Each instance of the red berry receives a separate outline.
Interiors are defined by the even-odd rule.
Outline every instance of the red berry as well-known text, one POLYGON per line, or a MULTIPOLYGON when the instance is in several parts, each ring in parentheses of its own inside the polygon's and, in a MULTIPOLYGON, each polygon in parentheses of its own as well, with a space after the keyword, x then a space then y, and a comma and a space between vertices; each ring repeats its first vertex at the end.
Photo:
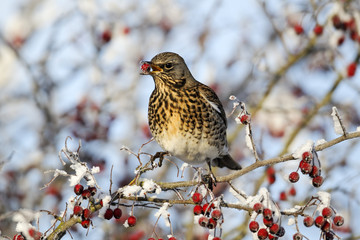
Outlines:
POLYGON ((272 219, 272 213, 271 209, 267 208, 266 207, 263 211, 263 215, 265 219, 270 220, 272 219))
POLYGON ((287 199, 287 195, 285 191, 282 191, 280 194, 280 200, 282 201, 286 201, 287 199))
POLYGON ((251 232, 255 232, 254 233, 258 231, 259 227, 259 226, 258 222, 254 221, 251 221, 249 224, 249 228, 251 232))
POLYGON ((90 220, 88 219, 86 219, 82 221, 81 224, 84 228, 88 228, 90 225, 90 220))
POLYGON ((250 115, 246 114, 242 115, 240 118, 240 122, 245 125, 247 125, 250 121, 250 115))
POLYGON ((325 240, 333 240, 334 238, 334 233, 332 232, 326 232, 325 235, 326 239, 325 237, 325 240))
POLYGON ((310 173, 309 172, 309 176, 312 178, 316 178, 314 177, 319 176, 319 171, 318 167, 314 166, 312 166, 312 169, 310 173))
POLYGON ((357 66, 355 62, 352 63, 347 66, 347 76, 349 77, 353 77, 355 75, 357 66))
POLYGON ((198 222, 200 226, 205 227, 207 227, 209 220, 209 219, 203 216, 204 217, 200 217, 198 222))
POLYGON ((320 229, 325 223, 325 218, 322 216, 318 216, 315 220, 315 226, 319 227, 320 229))
POLYGON ((211 240, 221 240, 221 238, 217 237, 215 237, 211 240))
POLYGON ((214 208, 214 204, 208 205, 210 204, 206 203, 203 205, 203 212, 207 215, 209 215, 212 208, 213 209, 214 208))
POLYGON ((330 218, 332 215, 332 209, 329 207, 325 207, 324 209, 323 207, 322 214, 325 218, 330 218))
POLYGON ((294 29, 297 35, 299 35, 303 33, 304 31, 303 27, 299 24, 295 24, 294 27, 294 29))
POLYGON ((353 41, 357 41, 357 40, 359 36, 358 32, 355 30, 351 31, 350 32, 350 37, 353 41))
POLYGON ((280 228, 277 234, 276 233, 277 236, 282 237, 285 235, 285 231, 284 227, 280 226, 280 228))
POLYGON ((333 24, 336 29, 344 29, 345 25, 344 27, 344 23, 343 23, 338 15, 334 15, 332 18, 332 20, 333 24))
POLYGON ((344 223, 344 218, 342 216, 336 215, 333 219, 333 223, 337 226, 342 226, 344 223))
POLYGON ((269 234, 268 235, 269 240, 277 240, 278 238, 279 237, 269 234))
POLYGON ((273 225, 273 219, 272 218, 268 220, 269 219, 263 218, 263 222, 265 226, 270 227, 273 225))
POLYGON ((302 240, 303 238, 303 236, 299 233, 295 233, 293 236, 293 240, 302 240))
POLYGON ((270 228, 269 230, 271 234, 277 234, 280 228, 280 226, 276 223, 274 223, 270 228))
POLYGON ((296 190, 293 186, 292 189, 291 187, 288 193, 290 196, 295 196, 296 194, 296 190))
POLYGON ((298 181, 300 176, 299 175, 297 172, 291 172, 289 176, 289 181, 293 183, 297 182, 298 181))
POLYGON ((317 177, 313 178, 312 183, 314 187, 320 187, 323 183, 323 177, 321 176, 315 176, 317 177))
POLYGON ((310 216, 306 216, 303 221, 304 225, 307 227, 311 227, 314 223, 314 219, 310 216))
POLYGON ((313 158, 313 154, 311 152, 307 151, 306 153, 305 151, 302 155, 302 160, 309 163, 313 158))
POLYGON ((85 190, 83 190, 82 195, 83 199, 85 199, 90 198, 91 194, 91 192, 87 189, 85 190))
POLYGON ((342 45, 345 40, 345 36, 343 34, 342 36, 338 38, 338 43, 337 41, 338 45, 338 46, 342 45))
POLYGON ((215 220, 217 220, 221 218, 222 214, 220 209, 214 209, 211 214, 211 217, 215 220))
POLYGON ((268 179, 269 184, 273 184, 276 180, 276 179, 275 175, 268 175, 267 179, 268 179))
POLYGON ((88 189, 90 192, 93 197, 95 195, 97 191, 96 187, 88 187, 88 189))
POLYGON ((317 23, 313 30, 315 34, 319 36, 320 35, 323 33, 323 26, 322 26, 318 24, 317 23))
POLYGON ((196 192, 192 195, 193 202, 196 204, 200 204, 202 202, 203 198, 203 197, 200 193, 196 192))
POLYGON ((81 216, 81 215, 83 211, 82 207, 78 205, 76 205, 75 207, 74 205, 73 213, 74 215, 81 216))
POLYGON ((309 164, 311 163, 306 162, 303 160, 302 160, 299 165, 300 169, 303 174, 309 174, 311 172, 312 168, 313 167, 309 164))
POLYGON ((130 28, 128 27, 124 27, 123 32, 126 36, 128 34, 130 33, 130 28))
POLYGON ((36 231, 36 230, 32 228, 28 230, 29 235, 34 239, 32 240, 40 240, 42 236, 42 234, 38 231, 36 231))
POLYGON ((110 220, 113 216, 113 210, 109 208, 108 208, 105 213, 104 216, 105 219, 110 220))
POLYGON ((329 232, 331 227, 330 223, 327 221, 326 220, 324 224, 321 228, 323 232, 329 232))
POLYGON ((195 215, 199 215, 203 213, 203 210, 201 206, 199 205, 195 205, 193 211, 195 215))
POLYGON ((355 18, 351 18, 349 21, 345 22, 347 28, 351 31, 356 31, 356 25, 355 18))
POLYGON ((261 240, 263 240, 267 238, 268 237, 268 233, 266 229, 265 228, 261 228, 261 230, 260 228, 257 234, 258 238, 261 240))
POLYGON ((103 31, 101 37, 102 41, 105 43, 107 43, 111 40, 112 36, 112 32, 108 29, 107 29, 103 31))
POLYGON ((217 224, 216 220, 215 220, 212 218, 211 217, 208 221, 207 228, 212 229, 214 229, 215 228, 217 224))
POLYGON ((141 66, 141 69, 143 73, 148 73, 150 70, 150 65, 149 64, 145 62, 145 64, 144 62, 141 66))
POLYGON ((255 203, 253 207, 253 210, 257 213, 261 213, 263 210, 263 205, 260 203, 255 203))
POLYGON ((176 238, 175 237, 171 237, 167 240, 176 240, 176 238))
POLYGON ((132 227, 136 225, 136 217, 134 216, 129 216, 128 220, 127 218, 128 224, 131 228, 132 227))
POLYGON ((267 175, 274 175, 275 173, 275 169, 271 166, 267 168, 266 171, 267 175))
POLYGON ((83 218, 85 219, 89 219, 91 216, 91 211, 90 210, 86 208, 86 209, 83 210, 83 218))
POLYGON ((113 212, 114 218, 116 219, 120 219, 120 218, 122 215, 122 210, 119 208, 115 208, 113 212))
POLYGON ((76 184, 74 187, 74 191, 76 195, 81 195, 83 191, 84 187, 80 184, 76 184))
POLYGON ((148 240, 155 240, 157 239, 150 237, 152 238, 148 238, 148 240))
POLYGON ((13 240, 25 240, 25 237, 24 236, 20 234, 16 234, 13 238, 13 240))

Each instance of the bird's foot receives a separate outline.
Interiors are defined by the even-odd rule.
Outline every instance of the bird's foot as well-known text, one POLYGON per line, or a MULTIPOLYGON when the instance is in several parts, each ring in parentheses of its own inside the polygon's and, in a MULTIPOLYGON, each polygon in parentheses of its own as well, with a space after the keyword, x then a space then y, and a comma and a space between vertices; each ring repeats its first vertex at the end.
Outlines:
POLYGON ((158 166, 161 167, 162 165, 162 161, 163 163, 164 156, 165 156, 170 154, 167 152, 156 152, 156 154, 151 156, 150 161, 151 161, 151 165, 152 165, 154 161, 158 158, 159 160, 158 166))
POLYGON ((208 187, 212 192, 214 185, 216 188, 216 183, 217 183, 216 179, 213 173, 211 171, 210 174, 208 174, 202 175, 202 182, 208 185, 208 187))

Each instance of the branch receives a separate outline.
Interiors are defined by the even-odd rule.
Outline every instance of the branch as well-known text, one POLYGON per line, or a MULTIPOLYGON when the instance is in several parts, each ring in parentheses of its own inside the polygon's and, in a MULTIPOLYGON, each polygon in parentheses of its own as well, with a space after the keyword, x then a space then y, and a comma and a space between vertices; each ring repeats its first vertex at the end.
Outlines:
MULTIPOLYGON (((293 160, 295 160, 291 153, 283 156, 267 159, 268 160, 258 161, 253 164, 234 173, 224 176, 216 177, 218 182, 227 182, 237 178, 257 168, 278 163, 293 160)), ((345 136, 341 136, 330 141, 323 143, 319 144, 314 147, 315 151, 321 151, 337 144, 346 140, 360 137, 360 131, 359 131, 349 133, 345 136)), ((177 182, 156 182, 162 189, 172 189, 177 188, 194 186, 198 184, 198 181, 181 181, 177 182)))

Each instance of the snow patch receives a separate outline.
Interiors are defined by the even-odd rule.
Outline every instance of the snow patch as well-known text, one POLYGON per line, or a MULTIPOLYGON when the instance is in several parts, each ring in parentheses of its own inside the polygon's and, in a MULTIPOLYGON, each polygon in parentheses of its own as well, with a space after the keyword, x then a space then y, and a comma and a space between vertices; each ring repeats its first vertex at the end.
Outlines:
POLYGON ((341 135, 345 134, 344 133, 342 128, 341 125, 339 118, 340 117, 338 113, 337 109, 335 106, 332 108, 332 112, 331 115, 333 119, 334 126, 334 130, 336 134, 341 135))
POLYGON ((324 143, 328 142, 324 139, 320 139, 316 141, 316 145, 326 144, 324 143))
POLYGON ((295 218, 289 218, 288 223, 289 227, 290 226, 295 224, 295 218))
POLYGON ((157 194, 160 194, 161 190, 161 187, 154 182, 154 181, 150 179, 151 180, 147 179, 144 179, 142 187, 143 189, 143 191, 151 193, 154 192, 157 194))
POLYGON ((169 204, 170 203, 164 203, 160 209, 153 215, 158 218, 161 217, 163 217, 165 221, 165 225, 168 227, 170 227, 170 221, 169 216, 170 218, 170 213, 168 212, 169 204))
POLYGON ((102 199, 103 206, 99 211, 99 215, 98 215, 99 217, 104 219, 104 215, 106 211, 110 206, 110 202, 112 198, 110 195, 108 195, 103 198, 102 199))
POLYGON ((250 128, 249 124, 247 124, 245 130, 246 128, 246 133, 245 137, 246 145, 250 150, 253 154, 254 152, 254 150, 251 139, 250 128))
POLYGON ((317 210, 321 215, 323 208, 328 207, 330 206, 331 196, 331 194, 327 192, 321 191, 320 190, 317 194, 321 203, 318 205, 317 210))
POLYGON ((307 142, 295 150, 295 151, 292 156, 297 159, 301 159, 302 158, 302 154, 307 151, 312 152, 312 150, 314 143, 312 140, 308 140, 307 142))

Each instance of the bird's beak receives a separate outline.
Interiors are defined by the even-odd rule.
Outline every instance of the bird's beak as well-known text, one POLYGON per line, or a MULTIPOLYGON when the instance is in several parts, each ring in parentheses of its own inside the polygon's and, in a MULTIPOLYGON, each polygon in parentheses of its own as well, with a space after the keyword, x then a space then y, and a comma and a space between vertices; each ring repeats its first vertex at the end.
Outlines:
POLYGON ((147 61, 141 61, 141 73, 139 74, 144 75, 150 75, 154 74, 158 72, 162 72, 163 71, 162 68, 161 68, 155 64, 151 63, 153 62, 147 61))

